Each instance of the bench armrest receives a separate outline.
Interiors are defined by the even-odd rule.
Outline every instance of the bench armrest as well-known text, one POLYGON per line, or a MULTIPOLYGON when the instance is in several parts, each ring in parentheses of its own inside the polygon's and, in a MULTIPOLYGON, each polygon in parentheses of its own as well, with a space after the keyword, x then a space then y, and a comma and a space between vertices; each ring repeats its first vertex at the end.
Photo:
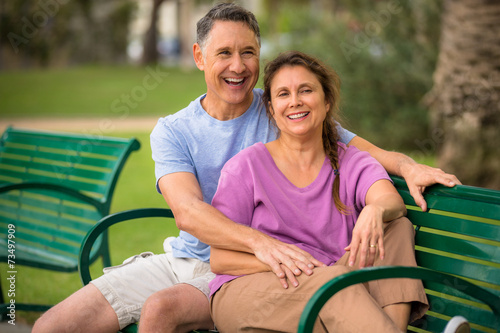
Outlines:
POLYGON ((157 217, 174 218, 173 214, 170 209, 162 208, 145 208, 141 209, 137 209, 120 212, 104 217, 91 228, 85 237, 81 245, 79 254, 78 265, 81 280, 84 285, 88 284, 91 280, 90 271, 90 262, 89 258, 92 247, 97 238, 112 225, 125 221, 143 218, 157 217))
POLYGON ((344 274, 333 279, 323 285, 311 298, 308 302, 301 316, 299 324, 298 332, 313 332, 313 328, 317 317, 321 309, 324 305, 334 294, 347 287, 356 284, 374 280, 390 278, 410 278, 436 282, 449 286, 461 286, 460 291, 481 301, 489 306, 492 310, 497 320, 497 325, 500 325, 500 303, 497 296, 484 289, 465 280, 454 276, 420 267, 386 266, 388 267, 370 267, 344 274))

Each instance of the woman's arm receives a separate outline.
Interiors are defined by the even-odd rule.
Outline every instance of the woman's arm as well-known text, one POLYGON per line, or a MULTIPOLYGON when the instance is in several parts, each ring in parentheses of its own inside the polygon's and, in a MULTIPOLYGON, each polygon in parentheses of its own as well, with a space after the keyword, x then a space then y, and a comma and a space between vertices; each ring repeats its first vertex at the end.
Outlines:
POLYGON ((239 275, 243 275, 271 271, 270 267, 259 260, 251 253, 235 251, 212 247, 210 260, 211 270, 216 274, 239 275))
MULTIPOLYGON (((239 275, 245 275, 263 272, 267 272, 271 271, 271 268, 258 259, 255 255, 249 253, 216 248, 212 247, 211 250, 210 263, 212 272, 216 274, 239 275)), ((296 277, 287 267, 281 266, 286 275, 286 278, 279 278, 280 282, 286 290, 288 287, 288 282, 294 286, 298 286, 298 282, 296 277)))
POLYGON ((359 251, 359 267, 372 266, 374 261, 377 248, 378 247, 380 258, 384 259, 384 247, 383 243, 384 229, 384 223, 406 215, 406 208, 404 202, 390 181, 384 179, 375 182, 369 189, 365 199, 366 205, 361 212, 353 230, 353 235, 350 245, 344 250, 351 251, 349 259, 349 265, 353 266, 359 251))

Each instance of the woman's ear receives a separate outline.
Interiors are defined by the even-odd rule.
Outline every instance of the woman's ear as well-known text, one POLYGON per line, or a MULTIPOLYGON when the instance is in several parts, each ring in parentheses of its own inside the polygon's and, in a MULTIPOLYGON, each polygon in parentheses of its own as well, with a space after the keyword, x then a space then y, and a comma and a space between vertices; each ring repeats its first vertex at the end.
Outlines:
POLYGON ((268 105, 271 115, 275 116, 274 115, 274 110, 271 103, 272 102, 268 102, 268 105))
POLYGON ((204 59, 201 47, 200 46, 197 42, 193 46, 193 56, 195 63, 199 70, 203 71, 204 69, 204 59))

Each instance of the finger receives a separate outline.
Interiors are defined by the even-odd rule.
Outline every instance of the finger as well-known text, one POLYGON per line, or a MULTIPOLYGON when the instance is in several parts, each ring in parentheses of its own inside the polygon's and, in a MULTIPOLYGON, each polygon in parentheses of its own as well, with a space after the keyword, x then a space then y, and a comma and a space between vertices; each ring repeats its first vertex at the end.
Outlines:
MULTIPOLYGON (((311 275, 313 272, 313 270, 307 265, 302 262, 296 262, 296 266, 303 272, 307 275, 311 275)), ((295 275, 299 275, 301 274, 297 274, 295 275)))
POLYGON ((302 271, 296 266, 295 261, 290 258, 289 256, 282 253, 281 253, 277 259, 281 265, 285 267, 295 274, 296 275, 300 275, 302 271))
POLYGON ((285 267, 283 268, 286 274, 288 280, 290 284, 294 286, 295 287, 297 287, 299 284, 295 274, 290 270, 287 268, 285 267))
POLYGON ((294 264, 302 271, 308 273, 306 272, 312 273, 312 269, 315 267, 322 267, 327 266, 323 263, 312 256, 312 255, 296 246, 290 245, 290 249, 286 254, 294 260, 294 264))
POLYGON ((414 186, 410 186, 409 188, 411 196, 412 196, 416 204, 425 212, 427 209, 427 205, 425 199, 424 199, 422 194, 425 189, 425 187, 414 186))
POLYGON ((279 279, 281 284, 284 289, 288 289, 288 285, 287 280, 286 278, 281 278, 279 279))
POLYGON ((360 243, 359 258, 359 268, 363 268, 366 267, 366 263, 369 255, 369 251, 368 248, 369 248, 368 241, 365 241, 360 243))
POLYGON ((266 261, 266 263, 270 266, 271 270, 277 277, 281 279, 286 277, 286 275, 284 271, 283 271, 279 262, 274 259, 270 261, 266 261))
POLYGON ((461 185, 461 183, 456 176, 449 174, 444 174, 444 175, 437 178, 436 181, 437 182, 443 185, 448 187, 452 187, 458 184, 459 185, 461 185))
POLYGON ((311 271, 314 267, 323 265, 323 263, 317 260, 311 255, 305 251, 295 246, 289 246, 282 251, 281 262, 293 271, 296 275, 300 275, 302 271, 311 271))
POLYGON ((385 250, 384 246, 383 237, 380 237, 378 241, 378 248, 380 259, 381 260, 383 261, 385 257, 385 250))
POLYGON ((368 256, 366 264, 366 267, 370 267, 373 266, 377 252, 377 247, 378 245, 376 241, 372 240, 371 239, 368 252, 368 256))
POLYGON ((354 266, 354 264, 356 260, 357 255, 359 246, 359 241, 357 238, 353 238, 351 242, 348 247, 349 247, 351 252, 350 253, 348 263, 350 267, 354 266))

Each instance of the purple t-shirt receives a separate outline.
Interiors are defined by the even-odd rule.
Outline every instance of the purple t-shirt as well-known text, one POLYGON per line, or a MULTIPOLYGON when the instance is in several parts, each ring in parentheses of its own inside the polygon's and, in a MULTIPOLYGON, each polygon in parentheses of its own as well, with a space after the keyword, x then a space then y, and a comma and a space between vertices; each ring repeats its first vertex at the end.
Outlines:
MULTIPOLYGON (((345 253, 344 248, 350 243, 353 229, 359 213, 365 205, 366 193, 373 183, 381 179, 390 179, 386 171, 374 158, 352 146, 347 148, 344 144, 339 143, 339 163, 340 185, 339 194, 343 203, 352 210, 350 215, 343 215, 336 208, 331 194, 335 177, 329 159, 325 158, 324 163, 316 179, 306 187, 299 188, 292 184, 278 168, 264 144, 257 143, 239 153, 227 162, 222 170, 217 191, 211 204, 233 221, 259 230, 283 242, 296 245, 327 265, 332 265, 345 253)), ((237 277, 229 275, 217 275, 210 285, 212 295, 225 283, 237 277)))

